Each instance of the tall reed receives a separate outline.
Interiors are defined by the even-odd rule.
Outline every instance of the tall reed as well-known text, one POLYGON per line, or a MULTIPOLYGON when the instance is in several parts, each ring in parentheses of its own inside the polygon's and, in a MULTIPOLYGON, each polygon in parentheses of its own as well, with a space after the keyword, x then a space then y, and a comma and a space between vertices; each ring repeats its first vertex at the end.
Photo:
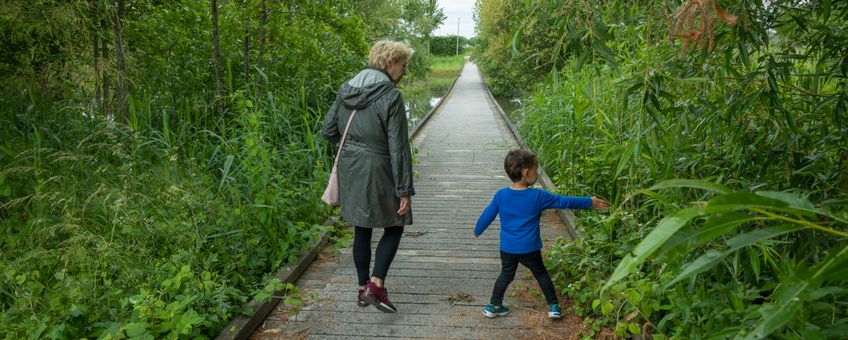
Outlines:
MULTIPOLYGON (((511 2, 522 13, 549 13, 540 9, 553 6, 562 16, 538 15, 512 32, 512 56, 498 56, 514 63, 547 54, 558 64, 522 101, 527 105, 516 113, 517 125, 563 193, 607 196, 616 206, 609 215, 583 215, 580 220, 583 237, 571 244, 562 243, 551 252, 549 261, 562 290, 576 300, 575 312, 595 315, 594 331, 686 338, 721 337, 753 338, 836 337, 846 329, 846 313, 838 308, 846 302, 845 277, 837 267, 844 260, 848 177, 844 155, 848 149, 844 125, 844 72, 837 67, 844 59, 833 53, 848 44, 847 36, 804 27, 843 26, 848 7, 831 7, 827 1, 804 7, 787 1, 767 7, 754 0, 729 9, 740 16, 739 26, 716 25, 703 46, 689 45, 688 51, 666 43, 669 21, 650 8, 668 7, 671 14, 677 5, 661 4, 511 2), (525 29, 546 30, 554 50, 537 49, 520 41, 525 29), (824 35, 833 38, 830 44, 819 44, 824 35), (608 282, 593 279, 613 275, 608 282)), ((500 85, 511 78, 496 74, 500 85)), ((706 11, 706 19, 718 12, 706 11)))

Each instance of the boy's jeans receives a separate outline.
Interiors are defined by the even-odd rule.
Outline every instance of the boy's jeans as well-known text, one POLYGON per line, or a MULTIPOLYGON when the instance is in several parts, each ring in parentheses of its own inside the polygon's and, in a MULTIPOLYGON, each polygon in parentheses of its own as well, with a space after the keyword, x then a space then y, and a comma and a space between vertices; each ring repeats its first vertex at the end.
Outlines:
POLYGON ((547 304, 557 304, 558 302, 554 286, 544 265, 540 250, 525 254, 512 254, 500 251, 500 255, 502 264, 502 269, 500 274, 496 281, 491 298, 490 303, 494 305, 502 305, 503 297, 508 286, 513 280, 519 263, 528 268, 533 274, 546 298, 547 304))

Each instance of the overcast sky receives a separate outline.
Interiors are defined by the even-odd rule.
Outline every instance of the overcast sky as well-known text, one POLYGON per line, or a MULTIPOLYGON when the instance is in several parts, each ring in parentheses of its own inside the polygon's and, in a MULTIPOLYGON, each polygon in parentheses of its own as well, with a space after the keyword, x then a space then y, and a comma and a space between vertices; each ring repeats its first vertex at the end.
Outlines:
POLYGON ((452 35, 457 33, 457 21, 459 17, 459 35, 470 38, 475 35, 474 29, 475 25, 473 18, 473 6, 476 0, 438 0, 439 6, 447 17, 442 26, 436 29, 435 34, 436 36, 452 35))

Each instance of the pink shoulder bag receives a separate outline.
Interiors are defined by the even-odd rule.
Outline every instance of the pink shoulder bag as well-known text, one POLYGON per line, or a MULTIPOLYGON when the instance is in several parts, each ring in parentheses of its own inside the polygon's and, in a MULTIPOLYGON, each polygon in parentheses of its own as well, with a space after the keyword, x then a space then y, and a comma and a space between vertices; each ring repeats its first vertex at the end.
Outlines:
POLYGON ((340 192, 337 167, 340 153, 341 153, 349 128, 353 118, 357 111, 358 110, 353 110, 349 118, 341 139, 339 149, 335 158, 334 162, 327 186, 322 196, 322 201, 332 206, 336 207, 340 205, 340 192))

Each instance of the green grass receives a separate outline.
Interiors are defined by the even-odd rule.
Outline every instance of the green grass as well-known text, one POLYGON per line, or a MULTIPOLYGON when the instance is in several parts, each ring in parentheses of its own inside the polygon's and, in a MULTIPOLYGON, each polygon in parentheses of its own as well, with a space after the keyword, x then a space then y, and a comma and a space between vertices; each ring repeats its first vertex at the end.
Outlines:
POLYGON ((461 55, 457 56, 432 56, 430 68, 428 75, 429 80, 437 79, 441 80, 448 79, 452 82, 464 63, 465 56, 461 55))
POLYGON ((465 61, 465 56, 461 55, 457 56, 432 56, 431 65, 427 81, 431 93, 440 96, 445 93, 458 75, 462 68, 465 61))

